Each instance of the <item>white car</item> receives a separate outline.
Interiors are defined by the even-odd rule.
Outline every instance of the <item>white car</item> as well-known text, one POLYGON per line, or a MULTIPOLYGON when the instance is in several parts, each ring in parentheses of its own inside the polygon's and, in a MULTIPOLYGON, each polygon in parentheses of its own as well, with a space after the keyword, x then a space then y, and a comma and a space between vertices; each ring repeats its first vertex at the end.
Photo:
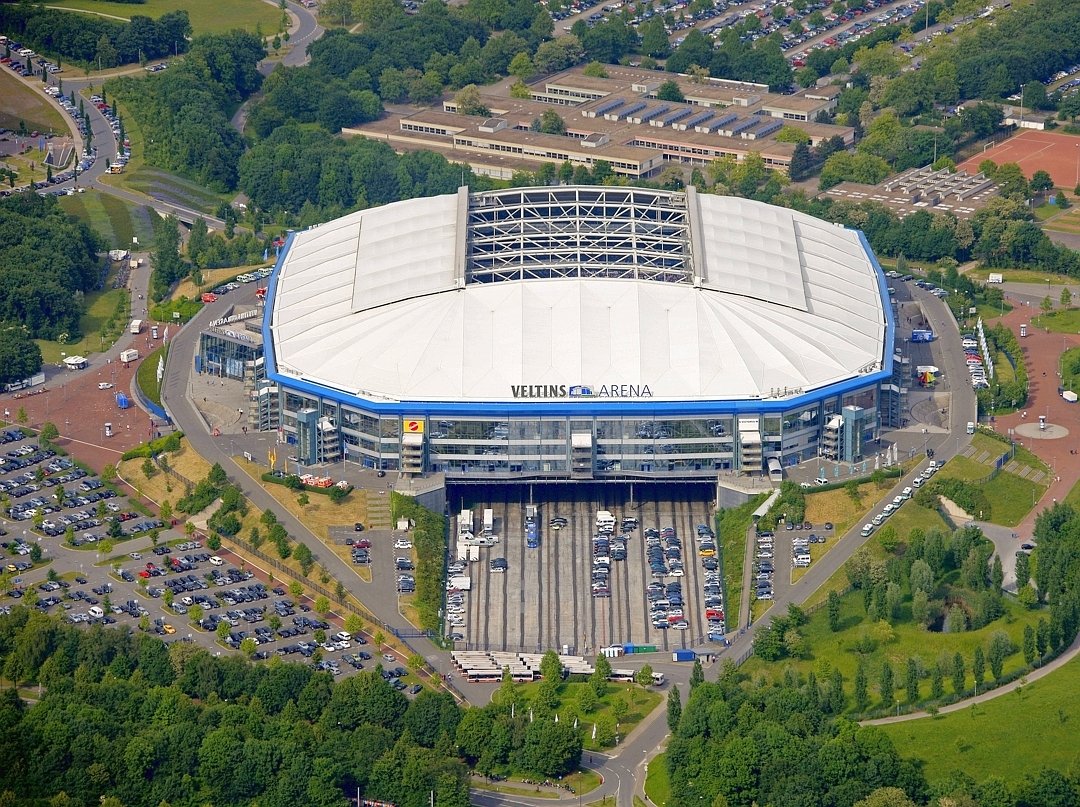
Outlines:
POLYGON ((338 641, 351 641, 352 637, 348 632, 344 631, 340 631, 334 635, 334 639, 338 641))
POLYGON ((398 539, 394 544, 394 549, 411 549, 413 545, 411 542, 406 539, 398 539))
POLYGON ((222 566, 224 562, 222 558, 215 555, 209 559, 210 564, 214 566, 222 566))
POLYGON ((98 390, 107 390, 113 388, 113 384, 108 382, 98 382, 98 390))

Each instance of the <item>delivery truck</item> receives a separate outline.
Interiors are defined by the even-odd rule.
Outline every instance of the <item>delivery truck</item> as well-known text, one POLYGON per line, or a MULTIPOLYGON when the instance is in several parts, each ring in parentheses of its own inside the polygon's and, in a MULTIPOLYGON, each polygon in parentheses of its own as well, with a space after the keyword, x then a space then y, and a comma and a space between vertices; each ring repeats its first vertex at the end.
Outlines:
POLYGON ((131 334, 139 334, 142 329, 142 324, 143 324, 141 319, 135 319, 131 322, 129 330, 131 334))
POLYGON ((1078 399, 1077 393, 1070 390, 1066 390, 1061 393, 1063 399, 1071 403, 1076 403, 1078 399))
POLYGON ((137 349, 128 349, 121 352, 119 356, 121 362, 127 364, 138 359, 139 357, 139 353, 137 349))
POLYGON ((472 511, 468 509, 461 509, 458 519, 458 533, 473 532, 473 520, 472 511))
POLYGON ((484 510, 483 515, 483 532, 490 535, 494 530, 494 517, 493 510, 489 508, 484 510))
POLYGON ((471 590, 471 580, 470 576, 459 575, 455 576, 451 576, 447 582, 447 589, 456 589, 462 591, 467 591, 471 590))

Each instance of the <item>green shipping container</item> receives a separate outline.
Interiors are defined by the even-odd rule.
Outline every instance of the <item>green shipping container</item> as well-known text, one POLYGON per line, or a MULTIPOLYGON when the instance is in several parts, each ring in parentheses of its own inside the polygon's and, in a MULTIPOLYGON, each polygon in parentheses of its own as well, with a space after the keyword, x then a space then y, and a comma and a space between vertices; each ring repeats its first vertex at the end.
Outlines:
POLYGON ((643 653, 654 653, 658 651, 657 646, 653 645, 638 645, 634 647, 634 654, 643 653))

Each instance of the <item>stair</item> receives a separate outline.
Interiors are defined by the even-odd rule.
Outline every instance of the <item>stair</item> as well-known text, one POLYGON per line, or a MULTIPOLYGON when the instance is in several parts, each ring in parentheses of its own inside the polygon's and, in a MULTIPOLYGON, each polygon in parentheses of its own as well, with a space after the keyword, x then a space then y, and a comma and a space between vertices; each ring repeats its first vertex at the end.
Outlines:
POLYGON ((367 497, 368 529, 379 530, 392 530, 392 516, 390 504, 390 497, 388 493, 379 493, 375 491, 365 491, 367 497))

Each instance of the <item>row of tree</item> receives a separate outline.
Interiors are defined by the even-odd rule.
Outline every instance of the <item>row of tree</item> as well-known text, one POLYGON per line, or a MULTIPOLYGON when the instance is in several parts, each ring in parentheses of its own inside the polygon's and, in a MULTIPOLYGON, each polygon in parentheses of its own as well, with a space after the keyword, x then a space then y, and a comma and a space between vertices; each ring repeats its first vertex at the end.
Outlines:
POLYGON ((0 8, 0 29, 13 38, 36 50, 101 69, 187 52, 191 27, 187 10, 169 11, 156 19, 136 14, 128 21, 47 8, 41 5, 25 3, 1 3, 0 8))

